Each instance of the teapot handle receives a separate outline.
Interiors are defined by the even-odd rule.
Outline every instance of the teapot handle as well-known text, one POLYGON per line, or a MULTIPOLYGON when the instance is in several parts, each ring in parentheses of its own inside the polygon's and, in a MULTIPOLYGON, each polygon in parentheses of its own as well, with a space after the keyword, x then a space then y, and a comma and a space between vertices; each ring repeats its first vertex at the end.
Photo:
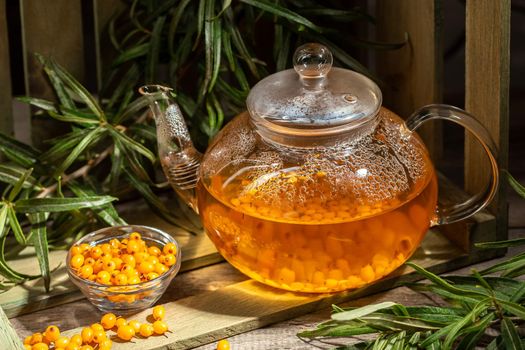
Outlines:
POLYGON ((496 160, 497 154, 497 148, 492 138, 486 128, 471 115, 462 109, 450 105, 440 104, 431 104, 423 107, 413 113, 406 121, 406 126, 410 131, 414 131, 421 125, 427 121, 435 119, 441 119, 453 122, 462 126, 475 136, 485 151, 490 161, 491 173, 491 178, 485 189, 463 202, 450 205, 438 205, 436 213, 437 217, 433 224, 438 225, 452 223, 469 217, 485 207, 493 198, 496 193, 498 187, 499 177, 498 165, 496 160))

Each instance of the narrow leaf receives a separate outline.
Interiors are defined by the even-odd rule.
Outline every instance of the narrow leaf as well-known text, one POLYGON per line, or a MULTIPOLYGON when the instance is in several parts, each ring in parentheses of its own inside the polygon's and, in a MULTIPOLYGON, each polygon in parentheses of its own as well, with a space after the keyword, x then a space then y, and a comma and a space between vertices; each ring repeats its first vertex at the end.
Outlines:
POLYGON ((60 121, 65 122, 71 123, 88 124, 98 124, 101 122, 98 120, 83 118, 73 114, 65 115, 61 115, 52 111, 48 111, 48 114, 53 118, 60 121))
POLYGON ((331 319, 339 321, 347 321, 356 319, 386 308, 390 308, 398 304, 391 302, 383 302, 378 304, 373 304, 351 310, 338 313, 332 314, 331 319))
POLYGON ((516 327, 508 317, 503 317, 501 324, 501 334, 505 345, 507 350, 523 350, 522 343, 517 331, 516 327))
POLYGON ((519 238, 515 239, 502 241, 489 242, 475 243, 476 248, 486 249, 501 248, 506 248, 520 246, 525 245, 525 238, 519 238))
POLYGON ((7 215, 8 213, 9 224, 15 236, 16 241, 21 245, 24 246, 27 244, 27 241, 14 210, 11 206, 8 206, 7 215))
POLYGON ((128 148, 134 152, 140 153, 148 159, 153 163, 155 162, 156 158, 154 154, 147 148, 138 142, 131 138, 125 134, 117 131, 111 127, 110 132, 115 140, 116 137, 120 140, 122 145, 128 148))
POLYGON ((30 176, 33 170, 33 168, 31 168, 26 170, 15 184, 13 188, 10 192, 9 194, 8 201, 12 202, 20 192, 22 189, 24 184, 30 176))
MULTIPOLYGON (((52 66, 55 71, 59 77, 63 80, 65 84, 75 92, 83 101, 94 114, 102 121, 106 121, 106 119, 103 111, 93 96, 88 92, 86 88, 79 83, 71 74, 59 65, 53 62, 52 61, 52 66)), ((74 109, 74 106, 65 105, 67 108, 74 109)))
POLYGON ((4 151, 8 150, 16 154, 20 157, 26 160, 31 163, 34 163, 38 157, 40 153, 40 151, 11 137, 8 136, 0 132, 0 150, 4 151))
POLYGON ((87 208, 96 208, 112 202, 118 198, 107 196, 88 196, 90 197, 78 198, 39 198, 21 199, 14 203, 17 212, 26 213, 35 213, 58 212, 87 208))
POLYGON ((151 38, 149 44, 149 52, 146 59, 146 64, 145 79, 146 83, 150 83, 156 80, 156 71, 159 64, 159 55, 161 42, 161 38, 162 32, 166 18, 166 16, 162 16, 157 18, 153 30, 151 34, 151 38))
POLYGON ((50 282, 49 251, 47 240, 47 235, 46 222, 48 214, 42 212, 40 213, 33 213, 28 216, 31 223, 31 232, 32 242, 35 248, 35 250, 44 282, 46 292, 49 292, 50 282))
POLYGON ((55 103, 47 100, 25 96, 21 96, 23 97, 17 97, 17 101, 18 100, 24 103, 30 104, 43 110, 56 112, 57 111, 55 105, 55 103))
POLYGON ((507 178, 508 181, 511 186, 521 197, 525 198, 525 187, 518 182, 508 171, 503 171, 503 172, 507 178))
POLYGON ((87 147, 92 145, 92 143, 100 137, 103 132, 105 132, 105 129, 101 127, 96 127, 89 132, 73 149, 59 167, 54 171, 53 176, 55 177, 61 175, 65 170, 69 168, 72 164, 87 147))
POLYGON ((524 320, 525 320, 525 307, 522 306, 518 304, 512 302, 506 301, 500 299, 496 299, 497 301, 502 307, 504 309, 508 312, 524 320))
MULTIPOLYGON (((0 182, 9 183, 7 184, 15 185, 24 174, 26 169, 15 165, 5 164, 0 164, 0 182)), ((39 184, 37 182, 32 176, 29 176, 22 185, 22 188, 26 189, 30 188, 34 188, 36 190, 41 190, 43 187, 39 184)))

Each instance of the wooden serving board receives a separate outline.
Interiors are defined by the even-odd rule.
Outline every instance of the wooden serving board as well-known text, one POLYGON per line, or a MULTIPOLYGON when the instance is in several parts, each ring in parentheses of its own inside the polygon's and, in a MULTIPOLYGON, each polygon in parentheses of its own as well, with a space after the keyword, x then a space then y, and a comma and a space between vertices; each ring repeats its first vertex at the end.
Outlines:
MULTIPOLYGON (((252 280, 236 283, 219 289, 180 299, 163 304, 166 309, 166 319, 171 331, 164 336, 156 336, 146 339, 134 338, 132 342, 120 343, 111 330, 107 333, 114 341, 113 349, 139 350, 160 349, 188 349, 212 342, 273 323, 288 319, 323 308, 327 308, 333 303, 339 303, 397 286, 404 282, 416 280, 419 276, 414 274, 412 268, 402 267, 392 275, 365 289, 331 294, 305 294, 288 292, 272 288, 252 280)), ((466 258, 466 254, 454 246, 442 234, 430 231, 411 261, 438 272, 450 268, 451 261, 466 258)), ((127 318, 142 322, 151 321, 148 317, 151 313, 150 309, 127 318)), ((64 332, 68 336, 81 332, 81 327, 64 332)))

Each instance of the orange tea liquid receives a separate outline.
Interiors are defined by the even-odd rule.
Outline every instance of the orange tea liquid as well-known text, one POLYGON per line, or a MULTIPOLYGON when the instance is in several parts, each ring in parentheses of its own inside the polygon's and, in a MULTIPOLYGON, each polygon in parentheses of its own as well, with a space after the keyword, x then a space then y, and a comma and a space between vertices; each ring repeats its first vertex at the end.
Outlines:
MULTIPOLYGON (((336 199, 324 200, 323 195, 322 172, 318 173, 319 181, 308 186, 318 186, 320 195, 297 205, 283 196, 282 205, 272 204, 258 198, 256 189, 239 195, 239 187, 246 187, 247 179, 225 184, 219 175, 212 178, 210 184, 199 183, 199 207, 205 229, 223 257, 239 270, 252 278, 266 284, 288 290, 306 292, 330 292, 361 287, 390 273, 406 261, 418 246, 428 228, 435 209, 437 194, 437 185, 434 173, 431 169, 425 177, 412 186, 411 191, 400 198, 391 199, 370 205, 359 204, 342 194, 336 199)), ((301 181, 291 175, 287 181, 301 181)))

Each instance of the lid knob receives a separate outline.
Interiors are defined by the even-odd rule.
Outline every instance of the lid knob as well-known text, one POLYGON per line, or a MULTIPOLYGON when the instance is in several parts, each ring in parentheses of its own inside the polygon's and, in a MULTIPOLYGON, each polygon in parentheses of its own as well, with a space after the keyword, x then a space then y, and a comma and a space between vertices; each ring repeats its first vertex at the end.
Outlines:
POLYGON ((330 51, 326 46, 316 43, 307 43, 297 48, 293 56, 294 68, 297 73, 303 78, 321 78, 326 76, 332 67, 333 59, 332 53, 330 51))

